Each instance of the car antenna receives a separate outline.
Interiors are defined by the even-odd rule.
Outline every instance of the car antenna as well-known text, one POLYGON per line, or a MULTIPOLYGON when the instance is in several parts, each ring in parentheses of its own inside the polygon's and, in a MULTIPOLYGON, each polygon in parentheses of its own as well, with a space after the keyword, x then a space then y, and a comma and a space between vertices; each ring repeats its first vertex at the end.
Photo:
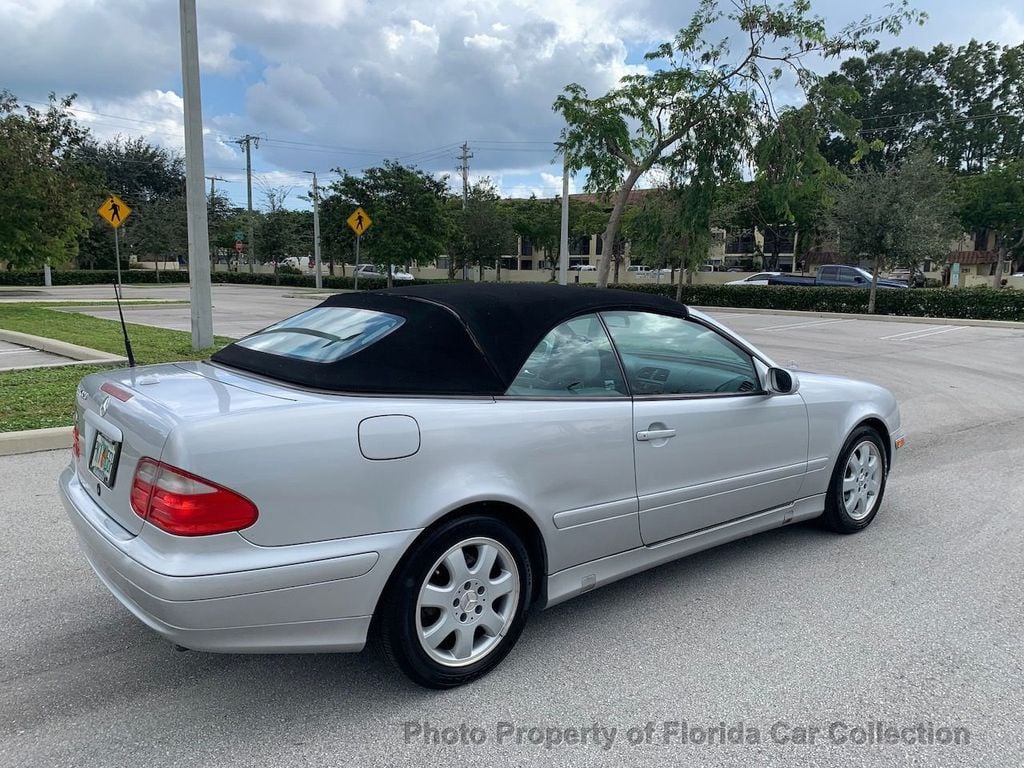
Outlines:
POLYGON ((124 317, 117 283, 115 281, 114 286, 114 291, 121 324, 128 363, 130 367, 135 367, 135 360, 124 317))

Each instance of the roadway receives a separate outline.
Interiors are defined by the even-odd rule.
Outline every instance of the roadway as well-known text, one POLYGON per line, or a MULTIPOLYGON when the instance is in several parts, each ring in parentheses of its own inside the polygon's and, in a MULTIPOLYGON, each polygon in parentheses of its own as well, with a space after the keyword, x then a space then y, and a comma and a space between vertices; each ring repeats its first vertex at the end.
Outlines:
MULTIPOLYGON (((881 514, 863 534, 842 538, 807 524, 776 530, 626 579, 534 616, 514 651, 493 674, 465 688, 439 693, 417 689, 391 668, 374 647, 360 655, 254 656, 177 653, 120 607, 86 566, 58 501, 53 482, 68 456, 62 451, 0 458, 0 525, 4 531, 0 577, 0 765, 5 766, 408 766, 445 763, 472 766, 566 765, 1019 766, 1024 749, 1024 674, 1021 663, 1024 606, 1024 329, 721 312, 715 314, 785 365, 856 376, 885 384, 898 394, 909 439, 891 478, 881 514), (968 745, 853 744, 854 728, 878 721, 901 728, 966 727, 968 745), (665 721, 760 730, 757 745, 662 743, 665 721), (562 728, 617 728, 608 750, 608 731, 588 732, 587 744, 532 744, 530 731, 502 736, 502 721, 517 727, 562 728), (426 720, 432 728, 480 728, 447 744, 412 735, 426 720), (654 722, 652 743, 629 744, 627 730, 654 722), (811 744, 794 744, 797 726, 820 727, 811 744)), ((235 313, 282 311, 298 300, 243 288, 235 313)), ((257 318, 235 316, 239 330, 257 318)), ((153 310, 158 322, 175 311, 153 310)))

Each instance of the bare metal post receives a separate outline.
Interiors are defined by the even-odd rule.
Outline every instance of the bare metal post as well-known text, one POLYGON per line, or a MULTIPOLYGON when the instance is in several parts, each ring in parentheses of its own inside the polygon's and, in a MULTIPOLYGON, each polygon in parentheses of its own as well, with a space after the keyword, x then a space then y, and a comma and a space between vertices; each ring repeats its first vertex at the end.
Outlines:
POLYGON ((563 147, 563 169, 561 215, 561 229, 559 263, 559 284, 566 285, 568 277, 569 246, 568 241, 569 201, 569 175, 568 160, 566 151, 563 147))
POLYGON ((114 228, 115 242, 115 258, 117 281, 117 285, 121 286, 122 282, 119 253, 119 228, 114 228))
POLYGON ((318 290, 322 288, 322 265, 320 235, 319 206, 318 198, 319 194, 316 171, 305 171, 312 175, 313 197, 314 250, 315 270, 315 286, 318 290))
POLYGON ((204 183, 204 160, 196 14, 196 0, 180 0, 180 9, 186 173, 186 187, 191 314, 192 344, 193 350, 213 346, 212 306, 208 222, 204 183))
POLYGON ((358 290, 358 276, 359 256, 361 235, 357 234, 355 242, 355 265, 353 270, 354 286, 353 284, 354 290, 358 290))

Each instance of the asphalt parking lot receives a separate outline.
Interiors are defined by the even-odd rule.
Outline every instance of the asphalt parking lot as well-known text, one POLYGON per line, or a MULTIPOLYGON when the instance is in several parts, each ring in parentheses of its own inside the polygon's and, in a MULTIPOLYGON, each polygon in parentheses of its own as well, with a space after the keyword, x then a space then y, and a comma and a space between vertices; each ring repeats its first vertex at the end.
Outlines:
MULTIPOLYGON (((430 763, 475 766, 567 765, 1020 766, 1024 749, 1024 382, 1024 329, 721 312, 714 314, 785 365, 858 377, 888 385, 900 399, 909 445, 899 454, 880 515, 866 532, 843 538, 806 523, 770 532, 637 575, 534 616, 515 650, 491 675, 465 688, 439 693, 416 688, 389 666, 375 647, 359 655, 255 656, 177 653, 124 610, 90 572, 57 499, 55 479, 68 458, 65 451, 0 457, 0 676, 0 766, 416 766, 430 763), (856 743, 877 722, 900 729, 921 727, 923 745, 856 743), (960 728, 959 744, 938 744, 942 728, 960 728), (730 733, 750 740, 755 728, 758 743, 730 744, 730 733)), ((235 336, 314 303, 314 298, 285 299, 284 292, 217 286, 217 332, 235 336)), ((181 309, 151 309, 143 322, 174 323, 181 309)))

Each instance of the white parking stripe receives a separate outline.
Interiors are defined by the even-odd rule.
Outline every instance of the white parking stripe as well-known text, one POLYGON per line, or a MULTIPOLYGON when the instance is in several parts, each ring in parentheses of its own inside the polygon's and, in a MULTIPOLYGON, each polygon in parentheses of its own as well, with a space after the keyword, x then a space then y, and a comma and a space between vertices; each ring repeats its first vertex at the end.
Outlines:
POLYGON ((759 331, 778 330, 793 329, 809 327, 814 327, 833 324, 851 322, 849 319, 830 319, 816 321, 784 324, 769 326, 754 329, 752 330, 759 331))
POLYGON ((915 336, 917 334, 933 332, 937 328, 950 328, 950 326, 933 326, 922 328, 915 328, 914 330, 902 332, 897 334, 893 334, 888 336, 880 337, 881 340, 897 340, 903 337, 915 336))
POLYGON ((953 331, 963 330, 967 328, 967 326, 954 326, 920 333, 917 335, 891 340, 898 341, 912 341, 923 338, 950 332, 953 331))

